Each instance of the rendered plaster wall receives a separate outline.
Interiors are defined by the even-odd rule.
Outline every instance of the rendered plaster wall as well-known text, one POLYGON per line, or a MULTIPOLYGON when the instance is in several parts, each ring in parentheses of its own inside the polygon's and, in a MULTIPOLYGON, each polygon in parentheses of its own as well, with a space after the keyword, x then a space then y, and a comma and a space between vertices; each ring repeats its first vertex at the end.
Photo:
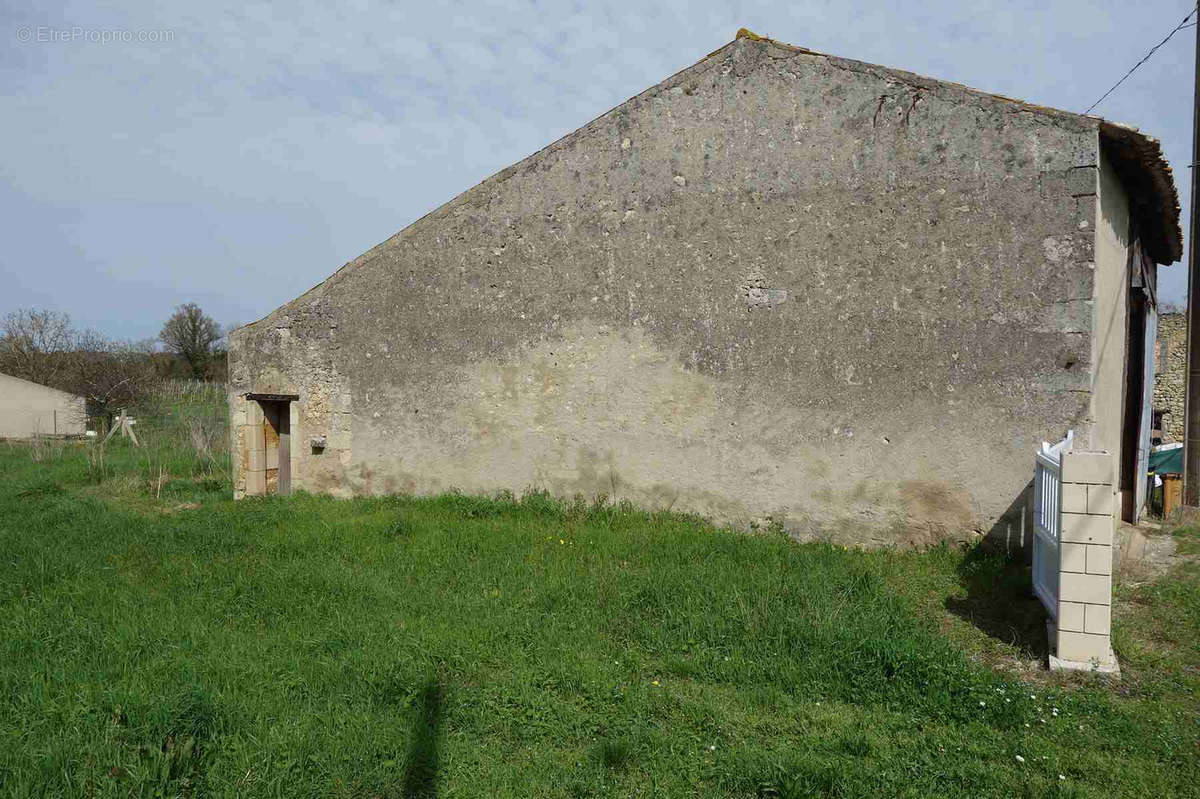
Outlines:
POLYGON ((741 39, 459 197, 347 265, 322 285, 230 337, 235 458, 247 391, 297 393, 292 425, 294 488, 338 493, 545 490, 690 511, 740 525, 769 516, 797 535, 865 544, 916 543, 989 534, 1012 544, 1028 537, 1025 500, 1036 444, 1095 423, 1092 366, 1104 351, 1092 342, 1098 139, 1095 121, 1028 108, 898 72, 741 39))
MULTIPOLYGON (((1130 221, 1128 196, 1108 159, 1101 153, 1099 173, 1099 219, 1096 232, 1093 302, 1095 335, 1092 339, 1092 407, 1078 439, 1080 449, 1108 453, 1113 462, 1113 470, 1120 463, 1126 370, 1128 358, 1127 345, 1128 329, 1130 221)), ((1109 522, 1115 528, 1118 516, 1113 512, 1109 522)), ((1114 480, 1109 480, 1111 491, 1118 491, 1114 480)))
POLYGON ((86 428, 85 402, 83 398, 42 385, 0 373, 0 438, 23 438, 38 435, 83 435, 86 428))

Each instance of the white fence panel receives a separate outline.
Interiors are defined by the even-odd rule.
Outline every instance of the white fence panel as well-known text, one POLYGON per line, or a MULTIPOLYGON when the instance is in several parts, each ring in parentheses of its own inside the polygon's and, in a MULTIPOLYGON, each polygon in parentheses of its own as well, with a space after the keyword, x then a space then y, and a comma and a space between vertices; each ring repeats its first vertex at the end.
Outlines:
POLYGON ((1073 439, 1073 432, 1068 432, 1066 438, 1054 445, 1044 442, 1035 455, 1034 493, 1033 582, 1034 591, 1052 618, 1057 618, 1059 583, 1059 541, 1061 529, 1061 454, 1070 449, 1073 439))

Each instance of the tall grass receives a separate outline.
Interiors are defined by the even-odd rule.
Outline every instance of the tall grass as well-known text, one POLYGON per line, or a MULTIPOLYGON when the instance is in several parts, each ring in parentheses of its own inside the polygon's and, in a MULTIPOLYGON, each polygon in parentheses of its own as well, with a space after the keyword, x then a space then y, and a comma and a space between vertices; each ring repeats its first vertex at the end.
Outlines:
POLYGON ((91 481, 95 483, 116 479, 127 485, 133 483, 146 488, 157 497, 168 482, 178 479, 226 484, 230 482, 230 465, 227 402, 224 385, 194 381, 163 381, 136 406, 126 410, 134 421, 133 428, 138 444, 134 447, 118 433, 111 440, 103 430, 85 446, 91 481), (114 468, 114 454, 119 460, 118 468, 114 468))

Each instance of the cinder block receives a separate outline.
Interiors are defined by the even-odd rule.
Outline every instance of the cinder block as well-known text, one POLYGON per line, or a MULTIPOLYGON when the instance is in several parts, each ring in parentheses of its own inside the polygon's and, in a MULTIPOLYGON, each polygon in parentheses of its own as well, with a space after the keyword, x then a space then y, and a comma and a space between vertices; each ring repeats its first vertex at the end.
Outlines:
POLYGON ((1098 545, 1088 545, 1086 548, 1087 552, 1086 557, 1086 572, 1090 574, 1101 575, 1110 575, 1112 562, 1112 548, 1108 546, 1098 545))
POLYGON ((1088 485, 1087 490, 1087 513, 1112 516, 1114 512, 1114 493, 1111 486, 1103 485, 1088 485))
POLYGON ((1087 484, 1065 483, 1062 486, 1061 508, 1063 512, 1084 514, 1088 512, 1088 488, 1087 484))
POLYGON ((1111 545, 1113 536, 1113 519, 1109 516, 1082 514, 1062 513, 1062 520, 1061 541, 1068 542, 1111 545))
POLYGON ((1088 604, 1084 606, 1084 632, 1108 636, 1110 632, 1111 608, 1105 605, 1096 605, 1088 604))
POLYGON ((1107 605, 1111 604, 1111 577, 1106 575, 1099 575, 1068 573, 1060 573, 1059 594, 1060 601, 1077 602, 1092 604, 1107 605))
POLYGON ((1087 561, 1086 560, 1088 545, 1065 542, 1061 542, 1060 547, 1060 572, 1087 573, 1087 561))
POLYGON ((1084 604, 1080 603, 1059 601, 1057 623, 1058 629, 1079 632, 1083 632, 1085 623, 1084 604))
POLYGON ((1112 484, 1114 470, 1112 454, 1105 452, 1069 452, 1062 455, 1062 478, 1064 483, 1112 484))
POLYGON ((1111 646, 1109 636, 1105 635, 1095 635, 1059 629, 1057 637, 1057 657, 1064 660, 1085 662, 1095 659, 1104 661, 1108 658, 1111 646))

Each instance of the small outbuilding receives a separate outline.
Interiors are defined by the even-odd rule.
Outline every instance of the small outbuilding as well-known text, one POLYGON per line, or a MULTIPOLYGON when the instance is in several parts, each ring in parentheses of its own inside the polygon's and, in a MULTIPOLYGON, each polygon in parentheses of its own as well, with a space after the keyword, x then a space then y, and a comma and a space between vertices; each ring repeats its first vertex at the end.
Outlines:
POLYGON ((37 435, 84 435, 86 428, 86 404, 84 398, 57 389, 5 374, 0 374, 0 438, 28 438, 37 435))

